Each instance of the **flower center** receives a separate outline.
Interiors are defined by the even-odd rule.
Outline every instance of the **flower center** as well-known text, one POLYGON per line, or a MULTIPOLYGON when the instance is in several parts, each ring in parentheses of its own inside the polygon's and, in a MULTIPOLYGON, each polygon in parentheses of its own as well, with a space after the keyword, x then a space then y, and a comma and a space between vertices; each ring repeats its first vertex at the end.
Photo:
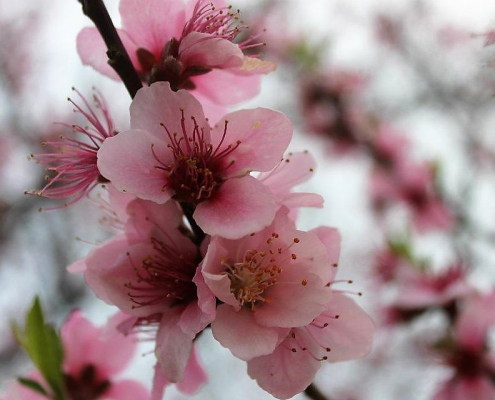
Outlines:
POLYGON ((249 308, 254 312, 258 303, 270 303, 270 298, 263 295, 266 289, 276 284, 278 275, 282 272, 282 268, 276 264, 276 260, 267 256, 267 252, 261 251, 253 250, 246 251, 243 261, 231 264, 228 264, 226 259, 222 260, 222 265, 227 266, 227 274, 231 282, 231 291, 242 306, 249 308))
MULTIPOLYGON (((137 279, 135 282, 130 282, 125 285, 129 290, 128 294, 132 302, 134 303, 133 308, 142 307, 167 302, 172 306, 183 303, 187 303, 196 298, 196 287, 192 280, 196 272, 197 264, 186 259, 183 254, 178 254, 175 248, 153 238, 152 243, 156 254, 150 255, 143 259, 139 268, 134 267, 137 279)), ((130 253, 127 253, 128 257, 131 262, 130 253)))
POLYGON ((109 388, 111 384, 109 380, 98 378, 96 368, 91 364, 90 364, 83 367, 78 376, 72 376, 66 375, 64 376, 68 397, 71 400, 96 400, 102 397, 109 388))
POLYGON ((169 147, 174 157, 174 161, 169 164, 165 164, 159 160, 154 152, 155 157, 160 164, 157 168, 165 171, 168 179, 165 187, 169 186, 174 190, 175 194, 174 198, 178 201, 196 205, 203 201, 208 200, 218 189, 226 179, 226 171, 234 162, 225 163, 224 158, 234 151, 242 143, 238 140, 235 145, 230 144, 221 149, 226 137, 228 121, 225 121, 224 132, 219 144, 215 147, 206 140, 204 130, 198 126, 194 117, 191 117, 194 122, 194 128, 191 136, 186 133, 184 111, 182 108, 182 134, 172 133, 162 124, 169 138, 169 147))
MULTIPOLYGON (((226 269, 226 274, 229 278, 230 282, 230 290, 238 301, 241 306, 250 309, 254 312, 259 305, 266 303, 270 303, 271 298, 267 296, 266 290, 277 283, 278 276, 283 270, 281 266, 290 259, 294 260, 297 258, 296 254, 287 252, 293 245, 300 242, 299 238, 294 238, 294 242, 287 246, 285 245, 280 246, 278 233, 272 233, 270 237, 266 240, 266 246, 264 250, 251 249, 246 251, 241 262, 231 262, 226 258, 221 258, 221 263, 226 269)), ((307 281, 303 281, 302 285, 306 285, 307 281)))

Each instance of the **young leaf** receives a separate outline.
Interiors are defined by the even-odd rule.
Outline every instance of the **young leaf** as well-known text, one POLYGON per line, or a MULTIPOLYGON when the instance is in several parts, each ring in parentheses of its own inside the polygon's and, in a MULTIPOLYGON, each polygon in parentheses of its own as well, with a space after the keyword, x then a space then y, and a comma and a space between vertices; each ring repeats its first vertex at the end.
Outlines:
POLYGON ((17 380, 20 384, 44 396, 48 398, 49 398, 49 395, 39 382, 36 381, 28 378, 19 377, 17 380))
POLYGON ((48 384, 56 399, 63 399, 64 395, 64 384, 62 368, 63 356, 63 349, 60 337, 54 328, 46 324, 38 297, 36 297, 32 307, 28 312, 26 319, 25 330, 24 334, 14 323, 13 330, 15 335, 18 340, 48 384))

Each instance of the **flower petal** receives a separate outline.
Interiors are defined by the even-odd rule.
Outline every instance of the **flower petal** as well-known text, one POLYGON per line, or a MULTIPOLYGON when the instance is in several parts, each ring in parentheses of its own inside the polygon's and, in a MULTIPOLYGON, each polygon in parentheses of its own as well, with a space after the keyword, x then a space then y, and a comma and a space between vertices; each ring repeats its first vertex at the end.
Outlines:
POLYGON ((173 312, 168 313, 166 317, 163 317, 157 334, 155 354, 163 370, 166 379, 173 383, 181 381, 184 377, 184 371, 188 362, 193 345, 193 337, 184 333, 178 324, 183 310, 179 307, 173 312))
POLYGON ((101 277, 104 272, 112 268, 119 258, 124 255, 129 246, 129 243, 125 235, 118 235, 108 241, 91 252, 86 259, 86 268, 84 276, 86 282, 96 295, 99 298, 108 304, 112 304, 106 293, 106 286, 105 282, 101 277))
POLYGON ((310 179, 314 173, 316 167, 316 163, 313 156, 308 151, 304 152, 290 153, 271 171, 259 174, 258 179, 262 181, 265 185, 269 186, 273 193, 278 196, 282 196, 290 192, 296 186, 310 179))
POLYGON ((242 76, 235 73, 236 69, 215 69, 208 73, 190 78, 196 86, 196 90, 193 93, 197 92, 210 99, 215 103, 224 106, 230 106, 250 99, 254 97, 259 93, 261 84, 261 79, 259 75, 242 76))
POLYGON ((222 304, 217 309, 217 317, 211 324, 213 336, 219 341, 221 345, 229 349, 235 357, 245 360, 250 360, 252 358, 272 353, 279 342, 281 332, 287 333, 288 330, 277 328, 270 328, 259 325, 255 322, 251 311, 242 308, 239 312, 234 311, 230 305, 222 304))
POLYGON ((148 399, 150 394, 146 387, 140 383, 136 381, 130 380, 120 380, 122 381, 113 382, 108 390, 104 393, 104 398, 110 400, 125 400, 148 399))
POLYGON ((274 285, 266 290, 264 294, 271 300, 268 304, 260 306, 254 314, 255 320, 261 325, 283 327, 289 328, 307 325, 316 317, 327 308, 327 305, 332 295, 331 291, 318 276, 308 273, 305 277, 304 281, 292 282, 278 282, 274 285))
POLYGON ((197 357, 197 352, 195 347, 193 347, 189 360, 186 367, 184 371, 184 376, 183 380, 177 383, 177 388, 182 392, 186 394, 191 395, 197 392, 202 385, 207 382, 207 376, 197 357))
POLYGON ((288 399, 306 389, 312 382, 316 373, 320 367, 320 362, 313 357, 308 356, 307 352, 299 351, 293 352, 282 343, 271 354, 255 358, 248 362, 248 373, 251 378, 256 380, 260 387, 279 399, 288 399))
MULTIPOLYGON (((142 267, 142 261, 151 255, 155 255, 155 250, 151 244, 136 244, 124 250, 117 259, 113 260, 107 269, 99 273, 99 279, 106 293, 106 297, 111 304, 115 305, 125 313, 129 315, 146 317, 156 313, 162 312, 168 306, 161 302, 157 304, 153 303, 147 305, 145 296, 146 292, 138 292, 143 301, 138 303, 129 295, 137 291, 129 287, 129 283, 134 287, 146 287, 146 283, 141 283, 138 274, 143 274, 142 267)), ((156 292, 151 291, 150 299, 156 292)))
POLYGON ((165 142, 158 140, 145 131, 135 130, 128 130, 106 140, 98 152, 98 167, 101 174, 112 182, 119 190, 133 194, 140 198, 164 204, 173 194, 172 190, 166 187, 167 180, 164 172, 157 168, 162 164, 167 165, 172 159, 172 154, 168 150, 165 142))
POLYGON ((179 59, 186 69, 190 66, 199 66, 207 68, 233 68, 242 66, 244 56, 238 45, 226 39, 215 37, 206 33, 192 32, 182 39, 179 48, 179 59))
POLYGON ((250 233, 259 231, 271 223, 275 215, 275 198, 265 186, 255 178, 248 175, 242 178, 226 180, 212 199, 203 202, 198 205, 193 216, 199 226, 209 235, 217 235, 230 239, 237 239, 250 233))
POLYGON ((222 140, 225 127, 225 121, 228 121, 226 138, 221 149, 229 145, 238 146, 229 154, 223 158, 223 162, 230 176, 238 176, 250 171, 267 171, 275 167, 280 161, 292 137, 293 128, 291 123, 284 114, 268 109, 259 108, 250 110, 241 110, 228 114, 218 122, 212 130, 211 135, 212 142, 214 149, 222 140))
POLYGON ((119 10, 122 20, 122 24, 125 29, 141 47, 146 49, 156 55, 159 55, 166 43, 173 37, 179 40, 185 21, 184 0, 120 0, 119 10))
POLYGON ((170 139, 167 134, 166 130, 161 124, 165 126, 171 134, 178 133, 180 139, 183 133, 182 123, 184 123, 185 132, 189 137, 193 136, 195 123, 199 126, 200 132, 203 132, 205 141, 209 143, 210 135, 210 128, 205 118, 202 106, 196 98, 191 94, 184 90, 180 90, 176 92, 171 91, 169 82, 155 82, 151 86, 140 89, 137 93, 130 107, 130 125, 132 129, 141 129, 147 131, 153 136, 170 144, 170 139), (184 120, 182 120, 182 112, 184 112, 184 120))
MULTIPOLYGON (((97 71, 115 80, 120 80, 120 78, 113 68, 108 64, 107 47, 97 29, 93 27, 88 27, 81 30, 77 37, 77 50, 83 64, 92 66, 97 71)), ((129 54, 132 62, 135 67, 139 66, 136 54, 136 51, 138 47, 132 39, 123 30, 117 30, 124 46, 129 54)))
POLYGON ((328 309, 317 318, 318 322, 329 324, 323 327, 311 324, 307 327, 308 333, 322 346, 330 348, 332 350, 325 355, 330 362, 344 361, 353 359, 363 357, 369 353, 371 349, 374 332, 374 324, 370 317, 351 299, 342 294, 334 292, 332 299, 329 303, 328 309), (338 315, 338 319, 334 317, 338 315))

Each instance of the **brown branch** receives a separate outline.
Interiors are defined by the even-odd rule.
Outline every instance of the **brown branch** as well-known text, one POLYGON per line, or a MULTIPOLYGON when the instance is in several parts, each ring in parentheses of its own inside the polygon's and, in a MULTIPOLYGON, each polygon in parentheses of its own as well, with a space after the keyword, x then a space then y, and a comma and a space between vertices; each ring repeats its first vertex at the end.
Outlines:
POLYGON ((194 234, 194 241, 197 246, 200 246, 206 235, 202 229, 198 226, 193 216, 195 209, 194 207, 187 203, 181 202, 180 205, 183 212, 190 225, 191 229, 194 234))
POLYGON ((311 399, 316 400, 329 400, 317 387, 314 383, 311 383, 304 391, 305 395, 311 399))
POLYGON ((138 90, 142 87, 142 83, 119 36, 115 27, 102 0, 77 0, 82 4, 83 13, 93 21, 104 41, 107 47, 108 64, 113 68, 122 80, 133 99, 138 90))

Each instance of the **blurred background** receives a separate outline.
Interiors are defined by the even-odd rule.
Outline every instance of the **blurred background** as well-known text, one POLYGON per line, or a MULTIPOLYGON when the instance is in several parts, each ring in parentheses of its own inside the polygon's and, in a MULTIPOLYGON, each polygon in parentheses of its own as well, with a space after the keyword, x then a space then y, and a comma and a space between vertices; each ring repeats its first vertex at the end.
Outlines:
MULTIPOLYGON (((319 164, 313 179, 300 187, 301 191, 317 192, 325 197, 325 209, 302 209, 298 222, 299 229, 311 229, 322 224, 338 227, 343 237, 339 278, 354 281, 350 290, 364 293, 355 298, 377 323, 377 333, 373 352, 365 359, 322 367, 315 381, 330 399, 428 400, 451 371, 434 352, 434 345, 450 322, 445 315, 454 300, 446 295, 445 287, 461 279, 472 290, 489 291, 495 283, 495 112, 495 46, 489 46, 495 39, 495 3, 491 1, 397 0, 239 0, 233 5, 239 7, 252 35, 263 32, 263 59, 278 61, 278 71, 265 77, 259 96, 238 108, 267 107, 285 112, 297 127, 290 151, 310 150, 319 164), (409 302, 401 288, 412 281, 421 282, 443 299, 419 304, 409 302)), ((115 310, 99 301, 85 286, 81 276, 69 275, 65 269, 109 236, 99 223, 102 213, 90 200, 56 211, 43 210, 57 205, 54 201, 24 194, 25 190, 43 188, 46 172, 27 158, 33 153, 42 152, 40 142, 63 134, 67 128, 53 122, 83 123, 67 99, 73 86, 88 96, 95 85, 107 100, 118 129, 126 129, 130 99, 123 85, 81 65, 74 41, 80 29, 91 24, 76 0, 0 1, 0 385, 29 369, 29 363, 10 333, 10 320, 21 322, 35 294, 40 294, 49 320, 60 325, 72 308, 79 308, 95 323, 102 324, 115 310)), ((193 399, 272 399, 247 376, 245 363, 235 358, 206 332, 198 341, 200 356, 211 380, 193 399)), ((140 354, 126 374, 150 384, 153 359, 151 343, 143 343, 140 354)), ((106 1, 116 26, 120 26, 117 0, 106 1)), ((187 398, 171 387, 167 399, 187 398)))

